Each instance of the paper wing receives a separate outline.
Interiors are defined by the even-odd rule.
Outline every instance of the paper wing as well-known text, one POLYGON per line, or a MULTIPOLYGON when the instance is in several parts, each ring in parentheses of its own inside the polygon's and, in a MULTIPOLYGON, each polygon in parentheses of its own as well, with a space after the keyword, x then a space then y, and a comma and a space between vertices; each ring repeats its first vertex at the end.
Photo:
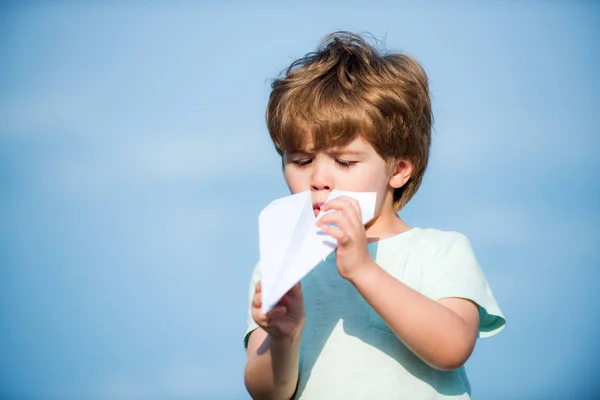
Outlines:
POLYGON ((261 283, 263 294, 263 305, 265 293, 270 293, 275 283, 285 255, 290 246, 290 242, 299 221, 305 204, 310 201, 310 192, 306 191, 298 194, 281 198, 276 200, 271 203, 260 213, 259 220, 259 244, 261 283))
MULTIPOLYGON (((268 291, 263 290, 263 301, 262 312, 266 313, 280 300, 282 296, 331 253, 337 246, 336 240, 323 232, 315 225, 316 220, 312 211, 312 204, 309 197, 308 204, 301 213, 294 233, 290 239, 287 251, 283 257, 281 266, 277 269, 278 273, 268 291)), ((376 193, 361 193, 333 190, 327 201, 343 196, 351 197, 357 200, 361 208, 362 222, 365 223, 372 219, 374 214, 376 193)))

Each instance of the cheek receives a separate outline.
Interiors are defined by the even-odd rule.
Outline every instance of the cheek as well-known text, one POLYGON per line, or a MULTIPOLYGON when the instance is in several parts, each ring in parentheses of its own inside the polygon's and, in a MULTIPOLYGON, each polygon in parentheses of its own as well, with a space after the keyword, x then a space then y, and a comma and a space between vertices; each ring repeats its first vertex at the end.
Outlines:
POLYGON ((368 171, 368 173, 362 174, 359 179, 355 180, 356 191, 368 191, 377 193, 376 206, 376 212, 380 211, 384 205, 389 186, 384 171, 375 170, 377 171, 368 171))
POLYGON ((288 187, 291 193, 293 194, 301 192, 308 189, 305 188, 306 185, 304 181, 307 180, 303 176, 299 171, 295 171, 288 169, 284 169, 283 174, 288 187))
POLYGON ((346 176, 347 185, 357 191, 373 191, 379 194, 385 191, 387 187, 387 182, 383 179, 381 174, 376 171, 357 171, 357 173, 352 176, 346 176))

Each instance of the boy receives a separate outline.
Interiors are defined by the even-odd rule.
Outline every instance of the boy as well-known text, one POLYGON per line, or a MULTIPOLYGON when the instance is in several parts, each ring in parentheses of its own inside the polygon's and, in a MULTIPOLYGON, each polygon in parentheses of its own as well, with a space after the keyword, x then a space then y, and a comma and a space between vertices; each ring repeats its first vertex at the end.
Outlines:
POLYGON ((491 336, 504 328, 505 320, 477 263, 467 239, 461 234, 409 226, 396 214, 417 191, 425 171, 430 146, 432 118, 427 76, 416 61, 402 54, 381 55, 358 35, 341 32, 328 36, 318 51, 292 63, 282 78, 275 80, 267 109, 268 129, 277 150, 282 157, 284 178, 292 194, 311 190, 315 217, 319 212, 333 210, 318 221, 319 228, 339 241, 337 249, 284 296, 268 314, 261 314, 260 266, 256 267, 252 278, 246 336, 247 358, 244 383, 254 399, 470 399, 470 388, 463 366, 473 350, 477 337, 491 336), (375 217, 363 227, 358 203, 348 198, 339 198, 323 204, 332 189, 377 193, 375 217))

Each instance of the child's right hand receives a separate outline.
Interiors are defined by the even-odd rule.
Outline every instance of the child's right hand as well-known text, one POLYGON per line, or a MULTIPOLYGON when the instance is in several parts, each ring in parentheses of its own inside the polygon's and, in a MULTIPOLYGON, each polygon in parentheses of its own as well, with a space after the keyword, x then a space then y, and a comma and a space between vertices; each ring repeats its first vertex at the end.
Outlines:
POLYGON ((299 338, 305 323, 305 314, 301 284, 297 284, 285 294, 275 307, 274 307, 266 314, 261 313, 262 301, 262 295, 261 282, 259 281, 256 286, 254 297, 252 303, 252 314, 254 321, 271 336, 277 338, 289 337, 290 338, 299 338))

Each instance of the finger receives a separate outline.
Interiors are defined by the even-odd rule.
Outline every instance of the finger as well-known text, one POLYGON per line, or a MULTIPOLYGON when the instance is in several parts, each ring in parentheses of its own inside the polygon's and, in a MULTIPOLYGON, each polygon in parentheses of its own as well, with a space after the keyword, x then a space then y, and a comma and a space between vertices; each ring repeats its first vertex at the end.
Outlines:
POLYGON ((269 320, 279 317, 283 315, 287 312, 287 307, 284 305, 277 305, 266 314, 267 318, 267 321, 271 321, 269 320))
POLYGON ((321 229, 325 226, 330 225, 328 226, 334 225, 338 228, 347 232, 351 232, 360 229, 356 224, 351 222, 347 216, 342 212, 338 212, 336 211, 323 216, 316 224, 321 229))
POLYGON ((355 213, 358 219, 358 220, 362 222, 362 214, 360 206, 358 201, 354 199, 350 198, 348 198, 348 201, 355 213))
POLYGON ((287 305, 288 303, 289 305, 288 300, 291 299, 302 299, 303 296, 302 291, 302 287, 300 282, 299 282, 295 285, 283 296, 282 301, 285 301, 287 305))
POLYGON ((338 198, 346 211, 353 213, 360 221, 361 210, 360 212, 360 207, 358 201, 354 199, 349 197, 344 196, 339 198, 338 198))
POLYGON ((256 308, 261 308, 262 306, 262 296, 260 293, 256 293, 253 297, 252 306, 256 308))
POLYGON ((318 225, 332 223, 340 222, 342 219, 346 220, 350 218, 342 211, 337 211, 337 210, 323 215, 316 223, 318 225))
POLYGON ((258 325, 264 328, 268 327, 268 323, 266 314, 261 313, 259 309, 253 309, 252 314, 253 319, 256 323, 258 325))
POLYGON ((301 282, 299 282, 293 286, 288 292, 289 295, 294 297, 297 298, 298 298, 302 296, 302 286, 301 282))
POLYGON ((346 197, 339 197, 324 204, 321 208, 322 211, 335 210, 342 211, 348 214, 348 216, 354 219, 362 224, 360 208, 357 201, 353 199, 346 197))
POLYGON ((350 237, 346 234, 346 232, 339 228, 335 226, 329 225, 323 225, 322 227, 321 225, 321 230, 325 233, 331 236, 337 240, 339 246, 347 243, 350 241, 350 237))
POLYGON ((257 293, 261 293, 262 291, 262 285, 260 280, 259 280, 256 285, 255 288, 255 292, 257 293))
POLYGON ((332 210, 333 209, 338 210, 342 210, 343 204, 343 197, 340 197, 335 199, 327 201, 326 203, 321 206, 321 210, 324 211, 332 210))

